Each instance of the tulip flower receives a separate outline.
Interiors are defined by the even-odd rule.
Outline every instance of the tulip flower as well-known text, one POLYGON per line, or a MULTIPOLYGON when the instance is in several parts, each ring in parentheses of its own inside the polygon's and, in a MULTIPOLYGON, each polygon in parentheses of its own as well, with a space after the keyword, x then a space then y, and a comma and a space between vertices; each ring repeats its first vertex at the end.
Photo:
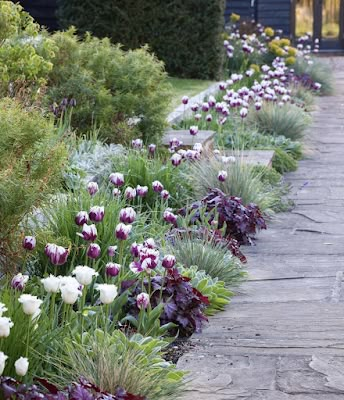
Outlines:
POLYGON ((48 243, 45 247, 45 254, 49 257, 50 261, 53 265, 62 265, 66 263, 69 253, 68 249, 64 248, 64 247, 53 244, 48 243))
POLYGON ((208 112, 209 110, 209 104, 206 102, 205 101, 202 105, 202 111, 204 112, 208 112))
POLYGON ((236 162, 236 158, 233 156, 222 156, 221 159, 224 164, 234 163, 236 162))
POLYGON ((218 179, 220 182, 224 182, 227 178, 228 175, 227 172, 228 171, 222 170, 220 171, 219 171, 218 175, 218 179))
POLYGON ((86 286, 90 285, 92 283, 93 277, 95 277, 99 275, 94 269, 87 266, 78 266, 72 271, 72 275, 75 275, 76 279, 81 285, 86 286))
POLYGON ((27 250, 33 250, 36 246, 36 241, 35 237, 31 236, 25 236, 22 243, 23 248, 27 250))
POLYGON ((156 248, 156 244, 153 238, 149 238, 144 241, 144 247, 148 248, 149 249, 154 249, 156 248))
POLYGON ((256 103, 255 101, 255 107, 258 112, 261 108, 262 106, 262 103, 257 101, 256 103))
POLYGON ((210 108, 213 108, 215 106, 216 102, 216 100, 214 96, 210 95, 208 99, 208 104, 210 108))
POLYGON ((153 144, 151 144, 148 146, 148 150, 150 154, 154 154, 156 150, 156 145, 152 143, 153 144))
POLYGON ((114 188, 113 191, 113 197, 119 197, 121 194, 121 192, 118 188, 114 188))
POLYGON ((176 167, 176 166, 180 165, 182 160, 182 156, 180 154, 176 153, 172 155, 171 159, 172 165, 176 167))
POLYGON ((7 359, 8 359, 8 355, 7 357, 3 352, 0 352, 0 375, 2 375, 5 368, 5 364, 7 359))
POLYGON ((135 198, 136 196, 136 189, 129 186, 130 187, 127 187, 124 194, 126 199, 131 200, 135 198))
POLYGON ((176 259, 175 256, 171 255, 165 255, 162 261, 162 266, 167 269, 169 269, 173 268, 176 263, 176 259))
POLYGON ((95 243, 91 243, 88 248, 87 251, 87 256, 92 259, 95 259, 99 257, 101 253, 101 249, 99 245, 95 243))
POLYGON ((130 251, 133 256, 134 257, 138 257, 139 255, 139 253, 142 247, 142 245, 138 245, 135 241, 134 244, 133 242, 130 248, 130 251))
POLYGON ((137 296, 136 301, 137 307, 140 309, 146 309, 148 306, 150 302, 150 299, 148 294, 146 293, 141 293, 137 296))
POLYGON ((142 198, 146 196, 148 192, 148 188, 147 186, 143 186, 137 185, 136 192, 138 196, 142 198))
POLYGON ((248 114, 248 112, 247 108, 242 108, 240 111, 240 115, 242 119, 246 118, 248 114))
POLYGON ((142 149, 143 143, 144 142, 140 139, 139 138, 132 140, 132 147, 135 149, 142 149))
POLYGON ((97 229, 95 225, 94 224, 90 225, 84 224, 82 230, 82 234, 78 233, 78 235, 82 237, 85 241, 89 241, 94 242, 97 238, 97 229))
POLYGON ((136 214, 135 210, 131 207, 126 207, 128 208, 121 209, 119 215, 121 223, 130 224, 134 222, 136 218, 136 214))
POLYGON ((62 301, 66 304, 71 305, 75 304, 78 299, 81 295, 82 293, 79 287, 79 283, 75 280, 77 283, 77 285, 73 283, 71 283, 63 284, 60 288, 62 301))
POLYGON ((15 366, 16 374, 22 377, 26 375, 27 371, 28 371, 29 363, 28 359, 25 357, 20 357, 17 361, 16 359, 14 366, 15 366))
POLYGON ((197 135, 198 131, 198 126, 191 126, 189 129, 189 133, 193 136, 197 135))
POLYGON ((106 275, 110 277, 114 277, 118 275, 121 268, 121 265, 117 263, 113 263, 111 262, 106 264, 105 269, 106 275))
POLYGON ((109 246, 107 252, 109 257, 114 257, 116 253, 117 249, 117 246, 109 246))
POLYGON ((187 105, 189 101, 189 97, 187 96, 183 96, 182 99, 182 104, 186 105, 186 103, 187 105))
POLYGON ((162 199, 164 200, 168 200, 170 196, 169 192, 166 190, 162 190, 160 194, 162 199))
POLYGON ((81 226, 89 222, 89 216, 87 212, 85 211, 79 211, 76 216, 75 219, 75 223, 79 226, 81 226))
POLYGON ((183 142, 182 142, 176 138, 174 138, 169 141, 170 148, 173 148, 174 149, 182 145, 183 142))
POLYGON ((196 113, 194 117, 195 121, 200 121, 202 117, 202 115, 198 113, 197 115, 196 113))
POLYGON ((118 293, 117 287, 116 285, 108 284, 100 284, 96 285, 95 289, 99 291, 100 295, 99 299, 102 303, 107 305, 112 303, 116 297, 118 293))
POLYGON ((0 338, 5 338, 9 336, 10 334, 10 330, 13 326, 14 325, 10 318, 6 317, 0 317, 0 338))
POLYGON ((45 290, 49 293, 56 293, 59 291, 60 285, 60 278, 53 275, 50 275, 49 277, 42 279, 41 280, 41 281, 43 284, 45 290))
POLYGON ((115 235, 117 239, 122 240, 127 240, 131 231, 132 227, 132 225, 126 225, 122 223, 119 223, 116 227, 115 231, 115 235))
POLYGON ((96 206, 92 206, 89 212, 89 217, 92 222, 100 222, 103 220, 105 212, 104 209, 104 207, 96 206))
POLYGON ((90 195, 93 196, 99 191, 99 188, 97 183, 95 182, 89 182, 87 186, 87 189, 90 195))
POLYGON ((109 181, 113 184, 118 187, 122 186, 124 183, 124 177, 122 173, 111 173, 109 177, 109 181))
POLYGON ((193 151, 194 150, 200 153, 203 151, 203 147, 201 143, 195 143, 193 147, 193 151))
POLYGON ((129 268, 132 272, 138 274, 136 273, 140 273, 144 271, 144 269, 142 267, 141 263, 137 261, 133 261, 135 262, 130 263, 129 268))
POLYGON ((158 192, 160 193, 164 188, 164 187, 161 182, 160 182, 156 180, 152 182, 152 187, 153 191, 158 193, 158 192))
POLYGON ((4 303, 0 303, 0 318, 3 314, 3 313, 7 311, 8 310, 5 304, 4 303))
POLYGON ((205 119, 206 119, 207 122, 211 122, 212 120, 212 115, 210 114, 208 114, 205 119))
POLYGON ((316 82, 313 84, 313 88, 316 90, 320 90, 322 85, 320 83, 316 82))
POLYGON ((193 112, 197 112, 199 108, 199 104, 195 103, 190 106, 192 107, 190 107, 193 112))
POLYGON ((11 281, 11 287, 14 289, 21 291, 24 289, 26 284, 29 279, 29 277, 28 275, 24 275, 21 273, 16 274, 11 281))
POLYGON ((28 315, 32 316, 38 312, 40 307, 43 302, 43 301, 39 299, 35 296, 28 294, 23 294, 19 297, 18 301, 22 304, 23 312, 27 315, 28 315))
POLYGON ((175 225, 177 221, 177 216, 170 211, 169 210, 165 210, 163 214, 163 219, 167 222, 172 224, 175 225))

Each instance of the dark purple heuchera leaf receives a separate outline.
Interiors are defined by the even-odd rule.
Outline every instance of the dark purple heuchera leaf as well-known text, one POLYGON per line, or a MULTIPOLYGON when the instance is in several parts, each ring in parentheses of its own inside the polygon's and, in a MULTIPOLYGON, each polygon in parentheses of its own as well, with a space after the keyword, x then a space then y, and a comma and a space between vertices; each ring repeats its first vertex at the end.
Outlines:
MULTIPOLYGON (((158 287, 159 289, 153 291, 150 301, 153 309, 162 302, 164 306, 160 319, 162 325, 172 322, 178 325, 180 335, 189 336, 195 331, 200 332, 203 324, 207 319, 203 312, 209 302, 208 298, 204 296, 197 290, 193 288, 189 278, 181 275, 176 267, 166 271, 168 275, 164 278, 158 275, 151 279, 151 284, 153 288, 158 287), (160 296, 160 288, 162 284, 161 299, 160 296)), ((128 313, 132 315, 137 316, 139 312, 135 301, 136 297, 142 290, 141 282, 138 282, 135 290, 129 298, 129 304, 128 313)), ((148 292, 148 282, 144 280, 144 285, 148 292)))
POLYGON ((99 400, 146 400, 144 397, 133 395, 122 389, 118 389, 115 395, 102 391, 95 385, 87 381, 81 377, 79 383, 73 383, 67 388, 61 391, 44 379, 39 378, 35 379, 43 385, 43 390, 35 385, 29 386, 21 383, 9 377, 0 377, 0 398, 8 399, 27 400, 99 400))
POLYGON ((193 223, 200 221, 200 210, 203 209, 206 216, 209 215, 209 223, 213 223, 214 215, 213 211, 217 210, 217 226, 218 230, 225 228, 224 237, 228 240, 234 239, 240 244, 252 244, 252 238, 258 230, 266 229, 265 221, 257 205, 251 203, 245 206, 240 198, 226 195, 219 189, 212 189, 210 193, 199 202, 195 203, 188 209, 185 208, 178 211, 179 214, 184 215, 193 211, 193 217, 191 221, 193 223))

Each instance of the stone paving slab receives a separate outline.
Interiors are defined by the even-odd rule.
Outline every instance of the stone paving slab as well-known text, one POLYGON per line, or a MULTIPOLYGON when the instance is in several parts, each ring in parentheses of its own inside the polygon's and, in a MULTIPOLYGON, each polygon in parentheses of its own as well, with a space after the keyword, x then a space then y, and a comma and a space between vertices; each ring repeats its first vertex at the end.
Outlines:
MULTIPOLYGON (((291 212, 278 215, 269 225, 269 229, 259 235, 256 241, 257 246, 242 248, 248 259, 249 280, 236 289, 237 295, 225 311, 211 318, 209 327, 191 339, 195 347, 178 361, 178 367, 191 371, 192 380, 183 400, 344 400, 344 155, 344 71, 337 68, 337 96, 319 98, 317 111, 313 113, 314 123, 308 131, 308 145, 310 149, 307 159, 300 162, 299 170, 288 175, 285 180, 293 186, 290 196, 295 204, 291 212)), ((344 66, 344 62, 339 58, 334 65, 344 66)))

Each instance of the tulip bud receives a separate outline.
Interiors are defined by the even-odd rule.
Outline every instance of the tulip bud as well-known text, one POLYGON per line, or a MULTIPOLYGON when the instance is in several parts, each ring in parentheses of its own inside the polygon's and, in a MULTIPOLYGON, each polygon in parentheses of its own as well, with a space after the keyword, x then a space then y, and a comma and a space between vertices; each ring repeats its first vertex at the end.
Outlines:
POLYGON ((240 115, 242 119, 246 118, 247 114, 248 116, 248 112, 247 108, 242 108, 240 111, 240 115))
POLYGON ((177 216, 170 211, 169 210, 165 210, 163 214, 163 219, 167 222, 172 224, 175 225, 177 221, 177 216))
POLYGON ((150 299, 148 294, 146 293, 141 293, 137 296, 136 301, 137 307, 140 309, 146 309, 148 306, 150 302, 150 299))
POLYGON ((81 226, 87 223, 89 219, 89 216, 87 212, 85 211, 79 211, 76 216, 75 219, 75 223, 79 226, 81 226))
POLYGON ((14 325, 10 318, 6 317, 0 317, 0 338, 5 338, 9 336, 10 334, 10 330, 13 326, 14 325))
POLYGON ((116 253, 117 249, 117 246, 109 246, 107 252, 109 257, 114 257, 116 253))
POLYGON ((146 196, 148 192, 148 188, 147 186, 143 186, 137 185, 136 192, 138 196, 143 198, 144 197, 146 196))
POLYGON ((134 222, 136 218, 136 214, 135 210, 131 207, 126 207, 128 208, 121 209, 119 214, 120 220, 123 223, 130 224, 134 222))
POLYGON ((99 257, 101 253, 101 250, 99 245, 95 243, 91 243, 88 248, 87 251, 87 256, 90 258, 95 259, 99 257))
POLYGON ((53 265, 62 265, 66 263, 69 253, 68 249, 64 248, 64 247, 53 244, 48 243, 45 247, 45 254, 49 257, 50 261, 53 265))
POLYGON ((206 102, 205 101, 202 105, 202 111, 204 112, 208 112, 209 110, 209 104, 206 102))
POLYGON ((118 275, 121 268, 121 265, 119 264, 110 262, 106 264, 105 269, 106 275, 110 277, 114 277, 118 275))
POLYGON ((182 104, 186 105, 186 103, 187 105, 189 101, 189 97, 187 96, 183 96, 182 99, 182 104))
POLYGON ((122 240, 127 240, 131 231, 132 227, 131 225, 126 225, 122 223, 119 223, 116 227, 115 231, 115 235, 117 239, 122 240))
POLYGON ((16 374, 22 377, 26 375, 27 371, 28 371, 29 363, 28 359, 24 357, 20 357, 15 363, 14 366, 15 366, 16 374))
POLYGON ((226 171, 222 170, 220 171, 219 171, 218 175, 218 179, 220 182, 224 182, 227 178, 228 175, 226 171))
POLYGON ((171 255, 167 255, 163 258, 162 262, 162 266, 167 269, 173 268, 176 263, 176 259, 175 256, 171 255))
POLYGON ((25 236, 22 243, 23 248, 27 250, 33 250, 36 246, 36 241, 35 237, 31 236, 25 236))
POLYGON ((5 368, 5 364, 7 359, 8 359, 8 355, 7 357, 3 352, 0 352, 0 375, 2 375, 5 368))
POLYGON ((59 290, 60 282, 60 278, 56 277, 57 276, 50 275, 49 277, 42 279, 41 280, 41 281, 43 284, 45 290, 49 293, 57 293, 59 290))
POLYGON ((113 191, 113 197, 115 197, 115 198, 120 196, 121 195, 121 191, 117 188, 114 188, 113 191))
POLYGON ((180 165, 182 160, 182 156, 180 154, 176 153, 172 155, 171 159, 172 165, 176 167, 176 166, 180 165))
POLYGON ((92 222, 100 222, 103 220, 105 212, 104 209, 104 207, 96 206, 92 206, 89 212, 89 217, 92 222))
POLYGON ((162 190, 160 194, 162 199, 164 200, 168 200, 170 196, 169 192, 166 190, 162 190))
POLYGON ((77 235, 82 237, 84 240, 89 241, 95 241, 97 238, 97 229, 95 225, 94 224, 90 225, 84 224, 82 229, 82 233, 77 235))
POLYGON ((11 287, 14 289, 21 291, 23 291, 28 280, 29 280, 29 276, 27 275, 23 275, 22 273, 18 273, 18 274, 14 276, 11 282, 11 287))
POLYGON ((116 186, 122 186, 124 183, 124 175, 121 173, 111 173, 109 177, 109 181, 116 186))
POLYGON ((191 126, 189 129, 189 133, 193 136, 197 135, 198 131, 198 126, 191 126))
POLYGON ((156 146, 155 144, 151 144, 148 146, 148 150, 150 154, 154 154, 156 150, 156 146))
POLYGON ((33 316, 33 315, 37 313, 43 301, 37 298, 37 296, 33 296, 29 294, 23 294, 19 297, 18 301, 22 304, 23 312, 27 315, 33 316))
POLYGON ((213 121, 212 120, 212 115, 210 114, 209 113, 206 117, 206 121, 209 122, 213 121))
POLYGON ((95 182, 89 182, 87 186, 87 189, 90 195, 93 196, 99 191, 99 188, 97 183, 95 182))
POLYGON ((137 139, 132 140, 132 147, 135 149, 142 149, 143 143, 143 141, 141 139, 137 138, 137 139))
POLYGON ((109 304, 113 302, 118 293, 117 287, 115 285, 109 284, 99 284, 94 288, 100 292, 100 298, 99 296, 100 301, 104 304, 109 304))
POLYGON ((136 189, 131 187, 127 187, 124 194, 126 199, 131 200, 135 198, 136 196, 136 189))
POLYGON ((161 182, 160 182, 156 180, 157 181, 153 181, 152 184, 153 191, 158 193, 159 192, 163 192, 161 191, 165 188, 164 187, 161 182))
POLYGON ((255 102, 255 107, 258 112, 261 108, 262 106, 262 103, 260 102, 255 102))

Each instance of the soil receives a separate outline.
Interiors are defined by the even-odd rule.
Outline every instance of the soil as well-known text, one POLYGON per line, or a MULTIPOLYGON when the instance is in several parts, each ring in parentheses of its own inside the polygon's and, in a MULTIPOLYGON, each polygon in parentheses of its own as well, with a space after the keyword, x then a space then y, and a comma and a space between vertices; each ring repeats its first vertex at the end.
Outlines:
POLYGON ((174 364, 176 364, 178 360, 184 353, 188 351, 195 346, 194 344, 189 341, 189 338, 178 338, 168 346, 163 356, 166 361, 170 361, 174 364))

